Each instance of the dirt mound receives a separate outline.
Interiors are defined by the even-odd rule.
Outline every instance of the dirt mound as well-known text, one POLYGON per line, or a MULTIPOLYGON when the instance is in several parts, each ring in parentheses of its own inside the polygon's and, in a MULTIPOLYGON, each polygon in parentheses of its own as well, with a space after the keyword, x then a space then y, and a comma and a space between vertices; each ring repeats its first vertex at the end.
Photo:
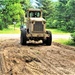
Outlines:
POLYGON ((61 45, 61 44, 53 42, 54 43, 50 46, 43 45, 40 43, 33 44, 29 44, 25 46, 20 45, 19 39, 7 39, 9 40, 4 40, 0 41, 0 67, 1 65, 0 70, 0 75, 74 75, 75 73, 75 48, 73 47, 61 45))

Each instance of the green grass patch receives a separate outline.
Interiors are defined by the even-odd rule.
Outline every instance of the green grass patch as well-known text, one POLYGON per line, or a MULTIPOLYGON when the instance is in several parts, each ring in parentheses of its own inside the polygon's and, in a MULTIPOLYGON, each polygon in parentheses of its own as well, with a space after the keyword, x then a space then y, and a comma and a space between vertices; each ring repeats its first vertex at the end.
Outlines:
POLYGON ((59 43, 60 43, 64 45, 75 46, 75 42, 74 42, 70 39, 57 39, 53 41, 59 43))
POLYGON ((15 27, 15 31, 14 29, 14 25, 11 25, 7 28, 9 29, 6 29, 0 30, 0 34, 19 34, 20 32, 20 28, 19 27, 15 27))
POLYGON ((71 33, 64 31, 59 30, 61 29, 47 29, 47 30, 52 32, 52 34, 69 34, 71 33))
MULTIPOLYGON (((6 29, 0 30, 0 34, 19 34, 20 32, 20 23, 18 23, 17 25, 16 23, 15 30, 14 29, 14 25, 9 25, 8 29, 6 29)), ((53 35, 54 34, 71 34, 68 32, 62 31, 58 29, 46 29, 47 31, 51 31, 53 35)))

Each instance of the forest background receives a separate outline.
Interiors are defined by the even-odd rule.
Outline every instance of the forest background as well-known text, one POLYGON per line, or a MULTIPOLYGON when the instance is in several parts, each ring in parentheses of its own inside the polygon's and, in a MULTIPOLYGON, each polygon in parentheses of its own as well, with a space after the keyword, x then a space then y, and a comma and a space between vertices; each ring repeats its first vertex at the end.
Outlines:
POLYGON ((47 28, 55 28, 60 29, 64 31, 73 32, 75 31, 75 9, 74 11, 75 5, 75 0, 60 0, 56 1, 48 0, 35 0, 34 6, 33 4, 32 6, 32 1, 30 0, 3 0, 1 1, 0 2, 0 30, 4 30, 2 29, 7 28, 15 22, 18 23, 22 21, 23 20, 23 16, 26 15, 26 12, 28 8, 39 8, 43 10, 43 17, 46 19, 47 23, 46 21, 47 28))

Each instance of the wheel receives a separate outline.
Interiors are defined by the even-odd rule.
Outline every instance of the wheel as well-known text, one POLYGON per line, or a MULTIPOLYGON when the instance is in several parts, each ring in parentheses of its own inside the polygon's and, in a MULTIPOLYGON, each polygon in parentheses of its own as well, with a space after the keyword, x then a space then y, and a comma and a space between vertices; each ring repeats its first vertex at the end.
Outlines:
POLYGON ((46 42, 47 41, 43 39, 42 41, 44 45, 46 42))
POLYGON ((46 33, 50 36, 46 38, 46 45, 51 45, 52 41, 52 33, 48 31, 46 33))
POLYGON ((21 45, 26 45, 27 38, 26 35, 26 30, 21 30, 21 35, 20 39, 21 41, 21 45))

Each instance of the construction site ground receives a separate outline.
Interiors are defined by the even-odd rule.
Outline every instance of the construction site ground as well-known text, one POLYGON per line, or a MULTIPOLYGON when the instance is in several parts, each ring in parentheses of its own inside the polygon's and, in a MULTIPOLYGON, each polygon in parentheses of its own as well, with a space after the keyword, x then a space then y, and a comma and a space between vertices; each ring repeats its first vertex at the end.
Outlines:
POLYGON ((9 37, 8 39, 6 38, 3 39, 2 37, 0 40, 0 75, 75 75, 75 47, 68 46, 62 45, 58 43, 52 42, 52 45, 51 46, 47 46, 43 44, 39 41, 40 42, 36 42, 32 41, 28 42, 26 46, 22 46, 20 43, 20 39, 18 38, 13 38, 15 37, 11 38, 9 37))

